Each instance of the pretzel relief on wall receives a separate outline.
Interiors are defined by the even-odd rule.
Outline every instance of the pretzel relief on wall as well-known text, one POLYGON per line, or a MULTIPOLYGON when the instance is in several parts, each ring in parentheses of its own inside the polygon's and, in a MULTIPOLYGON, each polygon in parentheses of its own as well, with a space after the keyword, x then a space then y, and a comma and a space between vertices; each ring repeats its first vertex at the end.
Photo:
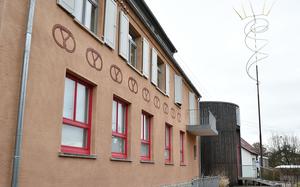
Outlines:
POLYGON ((171 116, 174 120, 176 116, 176 112, 174 108, 171 108, 171 116))
POLYGON ((150 92, 147 88, 143 88, 142 91, 142 95, 143 99, 147 102, 150 102, 151 98, 150 97, 150 92))
POLYGON ((70 53, 72 53, 75 51, 76 45, 75 39, 73 35, 70 30, 63 26, 59 24, 57 24, 53 26, 52 31, 52 35, 54 39, 54 40, 58 46, 70 53))
POLYGON ((89 65, 93 68, 99 71, 103 70, 102 69, 103 63, 101 56, 95 49, 89 48, 86 51, 86 59, 89 65))
POLYGON ((177 115, 178 122, 181 122, 181 113, 178 112, 177 115))
POLYGON ((138 84, 136 80, 132 77, 129 77, 128 82, 128 87, 130 91, 136 94, 138 93, 138 84))
POLYGON ((123 76, 121 70, 118 66, 114 65, 111 65, 110 70, 110 75, 113 81, 117 82, 117 83, 121 84, 123 80, 123 76))
POLYGON ((153 102, 154 102, 154 106, 158 109, 160 108, 160 99, 156 96, 155 95, 153 102))
POLYGON ((163 106, 163 112, 166 114, 170 113, 169 112, 169 108, 167 103, 164 103, 163 106))

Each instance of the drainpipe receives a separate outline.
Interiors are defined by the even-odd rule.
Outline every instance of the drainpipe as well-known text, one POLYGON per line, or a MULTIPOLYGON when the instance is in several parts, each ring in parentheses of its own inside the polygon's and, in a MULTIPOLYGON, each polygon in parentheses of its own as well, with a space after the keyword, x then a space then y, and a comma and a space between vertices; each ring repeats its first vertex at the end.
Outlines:
POLYGON ((28 72, 30 54, 30 50, 32 34, 32 29, 34 13, 34 9, 36 0, 29 0, 29 5, 28 16, 26 32, 25 42, 25 46, 23 54, 23 63, 22 67, 21 84, 19 100, 18 115, 17 127, 16 131, 15 144, 15 148, 13 160, 13 167, 12 176, 11 187, 18 187, 18 178, 19 174, 20 156, 22 140, 23 122, 25 106, 26 90, 27 86, 28 72))
MULTIPOLYGON (((202 174, 201 170, 202 172, 202 161, 201 146, 201 136, 197 137, 198 141, 197 139, 198 143, 198 175, 199 179, 201 178, 203 174, 202 174)), ((200 112, 200 104, 201 96, 197 99, 198 103, 198 109, 199 113, 197 114, 198 116, 199 122, 199 126, 200 124, 201 119, 200 112)))

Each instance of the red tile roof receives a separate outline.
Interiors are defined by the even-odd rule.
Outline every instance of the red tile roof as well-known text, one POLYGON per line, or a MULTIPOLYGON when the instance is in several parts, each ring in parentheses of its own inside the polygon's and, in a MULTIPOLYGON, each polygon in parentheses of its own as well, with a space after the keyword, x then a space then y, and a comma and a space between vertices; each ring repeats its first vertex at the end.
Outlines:
POLYGON ((258 154, 255 149, 255 148, 242 138, 241 139, 241 147, 243 148, 251 153, 256 154, 254 155, 258 155, 258 154))

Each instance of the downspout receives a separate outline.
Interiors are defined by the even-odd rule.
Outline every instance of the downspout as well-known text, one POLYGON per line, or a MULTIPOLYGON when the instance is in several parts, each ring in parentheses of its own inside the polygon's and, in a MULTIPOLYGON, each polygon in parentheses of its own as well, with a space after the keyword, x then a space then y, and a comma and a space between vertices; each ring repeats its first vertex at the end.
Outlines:
MULTIPOLYGON (((199 179, 203 176, 202 171, 202 156, 201 147, 202 149, 201 144, 201 136, 197 137, 198 141, 197 139, 198 143, 198 150, 199 148, 198 153, 198 175, 199 179)), ((197 99, 198 101, 198 107, 199 115, 198 113, 199 117, 198 115, 199 120, 199 124, 200 126, 201 117, 203 116, 200 116, 200 104, 201 96, 197 99)))
POLYGON ((13 160, 13 167, 12 176, 11 187, 18 187, 18 183, 19 171, 21 146, 22 142, 23 121, 24 117, 25 103, 27 84, 28 74, 30 55, 30 50, 32 34, 32 30, 34 13, 35 4, 36 0, 29 0, 29 5, 28 16, 26 32, 25 41, 25 46, 23 54, 22 74, 21 75, 21 84, 19 100, 18 115, 17 127, 16 131, 15 144, 15 148, 13 160))

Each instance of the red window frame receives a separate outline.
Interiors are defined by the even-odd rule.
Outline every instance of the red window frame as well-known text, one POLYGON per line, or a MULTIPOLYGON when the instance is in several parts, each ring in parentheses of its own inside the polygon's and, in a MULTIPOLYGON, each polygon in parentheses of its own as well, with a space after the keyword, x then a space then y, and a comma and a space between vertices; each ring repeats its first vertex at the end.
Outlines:
POLYGON ((126 159, 127 157, 127 139, 128 121, 128 104, 121 100, 117 98, 114 98, 113 101, 115 101, 117 103, 116 112, 116 131, 112 131, 112 137, 115 137, 123 139, 125 145, 124 146, 125 148, 124 153, 120 152, 113 152, 112 150, 112 156, 113 158, 117 158, 126 159), (118 109, 120 103, 123 107, 124 105, 125 113, 124 119, 125 123, 124 125, 125 130, 124 133, 122 133, 118 132, 118 109))
POLYGON ((172 155, 172 126, 167 124, 166 123, 165 130, 165 152, 166 150, 169 154, 167 155, 169 155, 168 158, 165 158, 165 162, 167 163, 171 163, 172 159, 171 160, 172 156, 171 153, 172 155), (168 137, 169 138, 168 141, 168 145, 167 143, 167 132, 169 136, 168 137))
POLYGON ((180 164, 184 164, 184 137, 185 133, 182 131, 180 131, 180 155, 181 161, 180 159, 180 164))
POLYGON ((143 144, 148 145, 149 149, 148 155, 146 156, 142 156, 141 154, 141 160, 151 160, 152 149, 151 148, 152 144, 151 146, 152 137, 151 139, 152 134, 151 131, 152 130, 151 127, 152 123, 151 125, 151 118, 152 116, 144 112, 142 112, 142 116, 140 117, 142 117, 141 130, 141 147, 143 144), (145 133, 144 127, 145 129, 145 124, 144 120, 145 118, 148 122, 148 137, 149 137, 147 141, 147 138, 145 136, 144 131, 145 133))
POLYGON ((72 146, 65 145, 61 145, 61 151, 64 153, 78 154, 82 154, 89 155, 90 153, 91 132, 91 128, 92 108, 92 86, 80 80, 74 76, 68 74, 67 73, 66 78, 73 80, 75 82, 74 97, 74 108, 73 115, 72 119, 70 119, 63 117, 63 121, 62 119, 64 125, 68 125, 80 128, 85 129, 87 133, 86 138, 86 147, 81 148, 72 146), (82 84, 83 85, 87 88, 88 92, 88 107, 87 112, 88 118, 87 123, 76 121, 76 114, 77 94, 77 87, 78 83, 82 84))

